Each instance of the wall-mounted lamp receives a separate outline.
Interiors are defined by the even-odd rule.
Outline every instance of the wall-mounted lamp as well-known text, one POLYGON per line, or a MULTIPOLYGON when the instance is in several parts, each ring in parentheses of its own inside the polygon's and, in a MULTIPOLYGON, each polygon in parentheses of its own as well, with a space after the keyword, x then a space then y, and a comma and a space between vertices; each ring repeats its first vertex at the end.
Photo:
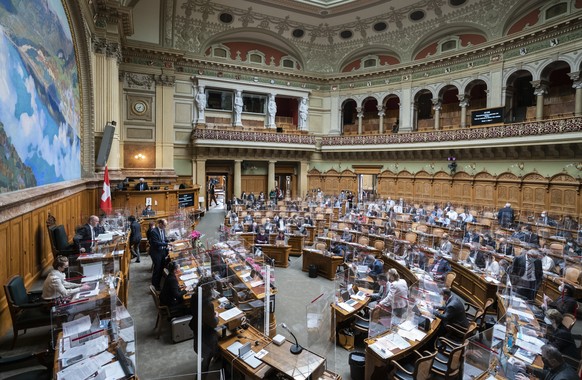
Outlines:
POLYGON ((147 157, 141 153, 136 154, 134 157, 136 160, 143 160, 147 157))

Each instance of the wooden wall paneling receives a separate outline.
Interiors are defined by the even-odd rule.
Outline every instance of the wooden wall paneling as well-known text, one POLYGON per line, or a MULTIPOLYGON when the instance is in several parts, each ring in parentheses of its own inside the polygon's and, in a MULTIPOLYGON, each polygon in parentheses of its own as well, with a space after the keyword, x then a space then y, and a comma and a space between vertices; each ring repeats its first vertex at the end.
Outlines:
POLYGON ((11 220, 10 225, 10 233, 9 238, 10 242, 9 247, 8 275, 9 277, 16 274, 21 274, 22 276, 23 270, 22 245, 22 217, 18 217, 11 220))
POLYGON ((553 217, 555 214, 566 215, 575 215, 576 211, 577 201, 577 191, 574 189, 565 188, 561 186, 555 186, 550 188, 549 195, 549 205, 548 210, 553 217))
POLYGON ((34 247, 32 244, 33 239, 32 236, 32 219, 30 213, 27 213, 22 216, 22 221, 21 240, 22 244, 21 251, 22 269, 21 273, 24 278, 25 282, 29 282, 33 280, 34 275, 36 272, 35 268, 34 253, 34 247))
POLYGON ((46 208, 43 208, 32 211, 31 216, 31 251, 33 256, 31 258, 34 263, 34 268, 35 272, 43 271, 41 270, 52 263, 52 255, 46 222, 47 217, 46 208))
POLYGON ((256 197, 261 191, 265 192, 265 196, 269 196, 266 189, 267 187, 267 176, 263 175, 242 175, 241 178, 241 186, 242 190, 247 192, 249 195, 252 191, 256 197))
MULTIPOLYGON (((0 262, 3 263, 0 267, 0 283, 5 284, 10 275, 9 265, 10 249, 10 239, 9 241, 10 230, 9 223, 2 223, 0 226, 0 262)), ((5 295, 3 289, 0 295, 0 299, 4 304, 5 300, 5 295)))
POLYGON ((323 193, 326 194, 339 194, 341 190, 339 186, 340 185, 339 178, 335 172, 333 175, 326 177, 326 187, 327 191, 323 193))

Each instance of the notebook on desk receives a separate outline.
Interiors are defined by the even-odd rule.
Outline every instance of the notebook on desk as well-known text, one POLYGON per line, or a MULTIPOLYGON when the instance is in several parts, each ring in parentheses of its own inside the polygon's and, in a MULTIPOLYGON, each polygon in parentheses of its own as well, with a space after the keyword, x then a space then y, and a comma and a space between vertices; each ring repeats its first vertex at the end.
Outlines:
POLYGON ((227 348, 228 351, 242 360, 253 369, 258 367, 262 362, 255 357, 255 353, 251 348, 251 343, 242 344, 242 342, 236 341, 227 348))

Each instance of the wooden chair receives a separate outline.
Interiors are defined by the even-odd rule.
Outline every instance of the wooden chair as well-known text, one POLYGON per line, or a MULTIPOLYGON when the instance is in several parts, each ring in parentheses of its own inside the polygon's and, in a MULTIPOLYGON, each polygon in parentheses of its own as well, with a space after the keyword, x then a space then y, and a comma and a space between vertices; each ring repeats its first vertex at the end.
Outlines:
POLYGON ((575 284, 580 284, 580 276, 581 272, 578 268, 572 267, 568 267, 570 268, 566 268, 565 275, 566 276, 564 276, 566 280, 575 284))
POLYGON ((452 287, 453 282, 456 277, 456 273, 452 272, 448 272, 445 276, 445 287, 450 288, 452 287))
POLYGON ((432 232, 434 236, 441 238, 445 232, 445 230, 440 228, 434 228, 432 232))
POLYGON ((407 232, 405 236, 405 240, 406 240, 412 244, 414 244, 416 242, 417 238, 417 234, 413 232, 407 232))
POLYGON ((315 248, 317 250, 324 252, 327 250, 327 246, 326 243, 318 242, 320 243, 316 243, 315 248))
POLYGON ((384 249, 385 245, 384 241, 380 240, 376 240, 374 243, 374 248, 382 252, 384 249))
POLYGON ((562 324, 570 331, 571 331, 576 322, 576 317, 573 315, 569 313, 565 313, 563 316, 562 324))
POLYGON ((428 229, 428 226, 423 224, 419 224, 416 229, 418 231, 425 233, 427 233, 428 229))
POLYGON ((41 292, 27 292, 23 279, 20 275, 13 275, 4 286, 6 300, 12 321, 13 329, 13 339, 11 349, 14 348, 20 330, 24 330, 24 334, 28 328, 47 326, 51 325, 51 320, 49 310, 50 303, 46 302, 41 299, 41 292))
POLYGON ((360 236, 358 240, 358 244, 366 246, 370 245, 369 244, 369 238, 365 236, 360 236))
POLYGON ((424 356, 415 350, 413 351, 417 358, 413 365, 411 362, 409 365, 402 365, 396 361, 392 361, 394 368, 392 372, 388 377, 389 379, 408 380, 425 380, 430 378, 430 374, 434 359, 438 352, 430 353, 424 356))
MULTIPOLYGON (((457 378, 460 374, 462 366, 462 360, 467 343, 460 345, 440 336, 435 344, 443 348, 436 353, 430 372, 438 377, 443 377, 446 379, 450 379, 457 378)), ((431 354, 426 352, 425 352, 425 354, 431 354)))

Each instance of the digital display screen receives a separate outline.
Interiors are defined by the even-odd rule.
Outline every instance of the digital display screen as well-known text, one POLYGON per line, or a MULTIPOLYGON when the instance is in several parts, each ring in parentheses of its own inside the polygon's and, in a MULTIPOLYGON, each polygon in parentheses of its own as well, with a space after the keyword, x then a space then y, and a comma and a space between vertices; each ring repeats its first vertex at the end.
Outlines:
POLYGON ((192 193, 183 193, 185 194, 180 194, 178 195, 178 199, 179 207, 184 208, 190 207, 194 207, 194 194, 192 193))
POLYGON ((472 122, 471 120, 471 125, 474 126, 490 124, 502 124, 504 120, 504 110, 503 106, 498 108, 494 108, 472 111, 471 116, 472 122))

